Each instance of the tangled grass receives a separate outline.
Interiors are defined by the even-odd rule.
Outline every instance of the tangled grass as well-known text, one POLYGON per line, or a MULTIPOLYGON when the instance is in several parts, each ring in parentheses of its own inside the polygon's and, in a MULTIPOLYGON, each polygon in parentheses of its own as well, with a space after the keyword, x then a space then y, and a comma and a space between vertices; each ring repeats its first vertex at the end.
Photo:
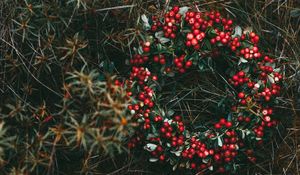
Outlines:
MULTIPOLYGON (((286 79, 281 105, 276 107, 282 109, 282 115, 286 118, 278 130, 278 137, 265 148, 261 152, 268 152, 269 157, 262 159, 241 173, 246 174, 299 174, 300 144, 299 130, 300 126, 300 14, 300 2, 296 0, 256 0, 252 1, 234 0, 230 1, 186 0, 164 0, 160 1, 152 0, 105 0, 101 1, 91 0, 70 0, 66 1, 52 0, 48 1, 44 0, 2 0, 0 4, 0 130, 0 171, 12 174, 30 174, 34 173, 61 174, 79 173, 112 174, 167 174, 173 171, 161 165, 156 166, 140 160, 144 157, 134 158, 125 151, 116 157, 105 154, 105 151, 89 154, 91 149, 83 146, 77 142, 83 143, 77 132, 72 133, 72 128, 83 123, 77 115, 91 114, 97 110, 95 103, 78 104, 83 98, 88 97, 94 100, 100 98, 88 92, 94 88, 96 83, 103 82, 113 75, 123 78, 128 70, 127 60, 131 55, 133 45, 137 43, 142 31, 139 25, 141 15, 157 13, 174 4, 195 6, 200 10, 211 8, 225 12, 234 19, 242 26, 254 31, 263 37, 265 47, 269 49, 271 53, 282 61, 286 79), (81 78, 79 82, 83 82, 86 89, 80 89, 77 97, 75 108, 71 110, 65 110, 68 105, 65 96, 68 89, 68 77, 89 76, 94 76, 91 81, 81 78), (73 142, 74 149, 68 151, 67 144, 57 145, 58 141, 54 142, 61 125, 65 123, 70 132, 65 135, 66 141, 73 142), (44 122, 50 115, 54 121, 64 120, 68 122, 44 122), (21 155, 25 156, 23 161, 17 162, 13 159, 21 155), (77 158, 79 162, 72 162, 58 163, 77 158), (84 113, 79 108, 84 105, 87 107, 84 113), (92 70, 97 70, 98 74, 93 74, 92 70), (36 121, 34 116, 38 116, 36 121)), ((196 107, 190 101, 215 103, 218 96, 223 95, 221 90, 209 83, 197 87, 192 85, 178 93, 177 103, 181 110, 191 113, 201 110, 206 110, 205 105, 196 107), (194 89, 201 89, 204 93, 179 96, 190 92, 194 89)), ((88 119, 95 121, 91 115, 88 119)))

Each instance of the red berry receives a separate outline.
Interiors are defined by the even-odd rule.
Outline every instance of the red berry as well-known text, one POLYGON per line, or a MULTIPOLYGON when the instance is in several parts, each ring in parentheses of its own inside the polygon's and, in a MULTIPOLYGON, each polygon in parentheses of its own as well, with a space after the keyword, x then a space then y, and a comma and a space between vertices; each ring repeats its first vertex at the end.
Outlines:
POLYGON ((158 80, 157 76, 153 76, 152 79, 152 80, 157 81, 158 80))
POLYGON ((221 118, 219 122, 221 125, 225 125, 227 121, 225 120, 227 119, 221 118))
POLYGON ((188 61, 185 63, 185 67, 188 68, 192 66, 192 61, 188 60, 190 61, 188 61))
POLYGON ((192 33, 188 33, 187 35, 187 39, 190 40, 191 40, 195 37, 194 36, 192 33))
POLYGON ((160 155, 159 159, 161 160, 159 161, 164 161, 165 160, 165 156, 164 155, 160 155))
POLYGON ((225 128, 231 128, 232 126, 232 122, 226 122, 225 126, 227 127, 225 128))
POLYGON ((166 60, 165 59, 161 59, 159 60, 160 64, 164 65, 165 63, 166 65, 166 60))
POLYGON ((250 35, 251 38, 255 37, 257 35, 253 32, 251 32, 250 35))
POLYGON ((198 44, 198 43, 197 39, 193 38, 191 41, 191 44, 194 46, 198 44))
POLYGON ((220 123, 217 123, 214 125, 215 129, 220 129, 222 127, 220 123))
POLYGON ((225 173, 225 168, 223 167, 219 167, 218 172, 221 173, 225 173))
POLYGON ((150 47, 143 47, 143 51, 145 52, 149 52, 150 51, 150 47))
POLYGON ((244 77, 245 76, 245 72, 244 71, 240 71, 239 73, 238 71, 238 76, 240 77, 244 77))
POLYGON ((233 78, 234 81, 238 81, 239 79, 237 75, 234 75, 233 78))
POLYGON ((246 123, 248 123, 252 120, 251 119, 250 117, 246 117, 245 120, 246 123))
POLYGON ((245 98, 245 94, 242 92, 241 91, 238 95, 239 98, 241 99, 245 98))
POLYGON ((190 167, 192 168, 190 169, 196 169, 196 164, 195 163, 191 163, 190 167))

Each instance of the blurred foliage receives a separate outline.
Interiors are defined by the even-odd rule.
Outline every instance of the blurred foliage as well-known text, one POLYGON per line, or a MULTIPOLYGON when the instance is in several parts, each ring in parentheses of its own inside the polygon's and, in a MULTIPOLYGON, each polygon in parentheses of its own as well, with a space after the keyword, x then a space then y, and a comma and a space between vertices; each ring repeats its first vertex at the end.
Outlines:
POLYGON ((56 104, 60 110, 57 114, 50 111, 46 102, 44 102, 36 109, 30 105, 20 101, 9 103, 3 109, 1 119, 7 122, 8 128, 4 128, 2 122, 0 126, 1 148, 0 155, 6 157, 1 162, 2 169, 8 172, 14 169, 18 171, 24 170, 28 173, 45 174, 46 172, 51 174, 59 172, 61 167, 65 165, 72 165, 72 159, 66 164, 65 160, 58 160, 62 157, 69 157, 71 152, 73 156, 77 156, 76 163, 79 167, 75 167, 78 172, 80 170, 86 173, 92 171, 92 167, 87 166, 84 162, 88 162, 93 156, 108 155, 112 156, 117 153, 120 153, 126 150, 123 143, 130 133, 135 124, 131 120, 131 116, 125 110, 130 99, 126 98, 126 91, 119 85, 115 85, 113 81, 114 77, 109 77, 104 81, 99 81, 99 74, 95 71, 91 71, 88 75, 83 70, 80 72, 74 71, 67 76, 66 83, 64 83, 64 96, 61 101, 61 104, 56 104))

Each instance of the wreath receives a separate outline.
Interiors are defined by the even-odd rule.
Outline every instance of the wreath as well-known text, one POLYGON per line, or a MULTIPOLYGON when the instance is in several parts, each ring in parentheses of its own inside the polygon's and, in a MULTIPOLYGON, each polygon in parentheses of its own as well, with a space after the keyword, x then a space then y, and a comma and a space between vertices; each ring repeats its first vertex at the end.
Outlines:
POLYGON ((242 160, 256 161, 255 148, 270 139, 272 131, 278 125, 279 119, 273 111, 274 105, 278 103, 276 99, 280 94, 282 75, 276 65, 277 60, 259 48, 260 37, 252 31, 242 30, 240 26, 235 26, 232 20, 221 16, 220 12, 216 11, 201 12, 187 7, 175 6, 160 16, 153 16, 149 20, 146 15, 141 16, 144 30, 139 34, 142 38, 139 47, 135 48, 136 54, 129 60, 132 67, 129 78, 125 81, 128 88, 127 94, 133 100, 127 108, 139 124, 134 135, 128 142, 128 148, 133 148, 142 145, 149 153, 149 161, 154 162, 158 161, 171 163, 173 169, 180 168, 191 169, 198 172, 233 172, 239 167, 242 160), (226 64, 226 68, 222 71, 226 75, 224 83, 230 93, 222 103, 228 111, 222 117, 214 116, 208 121, 202 123, 202 129, 192 129, 179 112, 161 110, 159 102, 161 90, 160 84, 162 80, 184 74, 190 70, 195 69, 203 70, 207 67, 211 68, 210 62, 217 57, 221 58, 226 64))

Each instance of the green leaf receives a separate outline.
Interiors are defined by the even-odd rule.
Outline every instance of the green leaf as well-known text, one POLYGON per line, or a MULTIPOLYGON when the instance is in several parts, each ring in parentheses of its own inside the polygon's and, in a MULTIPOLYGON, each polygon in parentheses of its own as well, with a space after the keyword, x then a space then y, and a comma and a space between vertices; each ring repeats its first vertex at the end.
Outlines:
POLYGON ((232 36, 233 38, 242 36, 242 28, 240 26, 236 26, 234 30, 234 34, 232 36))
POLYGON ((228 121, 232 121, 232 115, 233 114, 229 113, 227 119, 228 121))
POLYGON ((175 73, 173 72, 169 72, 171 73, 167 73, 166 76, 170 77, 174 77, 175 75, 175 73))
POLYGON ((149 161, 152 162, 157 162, 158 160, 158 158, 150 158, 149 161))
POLYGON ((174 172, 177 168, 178 164, 175 164, 172 169, 174 172))
POLYGON ((209 26, 206 31, 208 31, 206 33, 210 36, 216 36, 217 34, 213 27, 209 26))
POLYGON ((170 109, 167 113, 167 116, 170 117, 174 115, 175 111, 170 109))
POLYGON ((212 50, 211 44, 209 40, 207 39, 202 40, 204 41, 204 43, 205 47, 209 50, 212 50))
POLYGON ((177 150, 179 151, 171 151, 171 153, 175 154, 178 158, 181 154, 182 150, 177 150))
POLYGON ((271 84, 275 83, 275 81, 273 77, 269 75, 267 76, 269 81, 271 84))
POLYGON ((189 7, 185 6, 184 7, 180 7, 179 10, 179 12, 178 13, 182 15, 186 15, 185 14, 189 9, 189 7))
POLYGON ((201 59, 198 65, 199 70, 203 71, 205 69, 205 65, 201 59))
POLYGON ((223 145, 223 144, 222 140, 220 136, 218 136, 218 146, 222 147, 223 145))
POLYGON ((143 26, 145 30, 149 30, 151 27, 149 23, 149 21, 146 15, 144 13, 141 17, 141 18, 143 22, 143 26))
POLYGON ((241 130, 242 135, 242 139, 246 138, 245 137, 245 131, 243 130, 241 130))
POLYGON ((238 64, 239 65, 242 63, 248 63, 248 61, 242 57, 240 57, 238 64))
POLYGON ((169 38, 161 37, 160 39, 159 37, 159 42, 163 44, 164 44, 170 41, 170 39, 169 38))
POLYGON ((157 49, 159 52, 162 51, 162 45, 161 44, 157 44, 157 49))
POLYGON ((157 145, 150 143, 149 143, 145 145, 144 149, 151 152, 155 150, 157 147, 157 145))
POLYGON ((165 38, 164 35, 165 34, 161 31, 155 33, 155 38, 157 38, 158 39, 160 43, 164 44, 170 41, 170 39, 169 38, 165 38))

